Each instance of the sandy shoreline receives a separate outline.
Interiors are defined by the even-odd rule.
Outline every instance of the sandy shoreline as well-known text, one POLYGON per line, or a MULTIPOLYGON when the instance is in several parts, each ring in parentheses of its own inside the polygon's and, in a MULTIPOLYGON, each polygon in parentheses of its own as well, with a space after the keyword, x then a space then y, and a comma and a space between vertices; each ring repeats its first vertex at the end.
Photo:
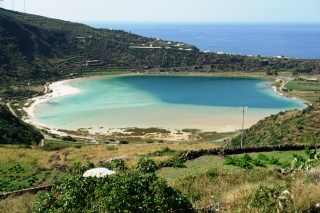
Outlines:
POLYGON ((48 127, 42 124, 38 123, 31 119, 35 117, 35 116, 34 112, 37 106, 41 103, 47 102, 53 98, 55 98, 69 95, 77 93, 81 92, 80 91, 80 89, 72 87, 66 83, 77 79, 67 79, 69 80, 64 80, 52 83, 47 86, 46 84, 45 87, 45 95, 39 96, 29 99, 27 103, 25 104, 26 106, 22 109, 26 112, 27 116, 23 117, 22 120, 37 127, 38 128, 48 128, 48 127))
MULTIPOLYGON (((62 136, 67 134, 66 133, 58 131, 54 128, 50 127, 47 125, 35 121, 35 116, 34 112, 38 104, 42 103, 47 102, 53 98, 55 98, 74 94, 80 92, 80 90, 67 84, 71 81, 78 80, 80 79, 70 79, 68 80, 64 80, 52 83, 47 87, 46 87, 45 91, 49 92, 42 96, 35 97, 29 100, 30 105, 23 108, 26 112, 27 116, 23 118, 24 121, 33 125, 40 129, 46 129, 48 132, 62 136)), ((234 131, 241 128, 236 128, 233 124, 231 127, 229 123, 225 123, 226 126, 222 127, 226 119, 221 118, 220 121, 215 121, 220 124, 215 128, 218 128, 210 131, 224 132, 229 131, 234 131)), ((105 126, 104 130, 110 129, 108 132, 103 132, 101 128, 91 128, 90 133, 94 135, 96 133, 101 133, 107 135, 111 133, 110 128, 120 133, 122 128, 117 128, 110 126, 105 126)), ((199 120, 197 121, 199 129, 206 131, 204 122, 208 122, 208 120, 199 120)), ((246 125, 252 125, 258 121, 248 119, 250 116, 246 118, 246 125)), ((161 126, 165 129, 179 129, 179 125, 174 127, 170 126, 161 126)), ((238 115, 234 115, 232 119, 238 121, 235 123, 241 123, 241 116, 238 118, 234 118, 238 115)), ((278 91, 276 87, 273 87, 274 92, 280 95, 284 95, 278 91)), ((284 80, 278 77, 277 81, 282 80, 282 83, 284 83, 284 80)))

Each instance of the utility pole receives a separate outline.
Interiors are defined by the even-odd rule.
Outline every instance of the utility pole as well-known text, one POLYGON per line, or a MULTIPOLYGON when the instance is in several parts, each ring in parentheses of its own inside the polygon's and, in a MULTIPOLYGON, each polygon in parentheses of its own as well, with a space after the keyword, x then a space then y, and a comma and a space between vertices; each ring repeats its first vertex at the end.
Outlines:
POLYGON ((244 107, 239 107, 239 110, 242 111, 243 116, 242 119, 242 132, 241 139, 241 143, 240 147, 244 146, 243 145, 244 130, 244 112, 248 110, 248 107, 246 106, 242 106, 244 107))

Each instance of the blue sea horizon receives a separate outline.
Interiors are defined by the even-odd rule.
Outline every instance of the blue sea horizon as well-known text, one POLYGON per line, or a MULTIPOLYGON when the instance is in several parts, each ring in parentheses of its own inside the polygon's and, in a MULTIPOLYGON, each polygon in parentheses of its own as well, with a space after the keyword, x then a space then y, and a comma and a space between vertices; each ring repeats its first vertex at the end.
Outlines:
POLYGON ((143 22, 132 22, 128 23, 122 22, 83 22, 93 27, 121 30, 144 36, 159 38, 163 40, 182 42, 194 45, 202 51, 219 52, 242 55, 265 56, 271 57, 276 56, 282 56, 294 58, 311 59, 320 59, 320 23, 212 23, 208 22, 194 23, 143 22))

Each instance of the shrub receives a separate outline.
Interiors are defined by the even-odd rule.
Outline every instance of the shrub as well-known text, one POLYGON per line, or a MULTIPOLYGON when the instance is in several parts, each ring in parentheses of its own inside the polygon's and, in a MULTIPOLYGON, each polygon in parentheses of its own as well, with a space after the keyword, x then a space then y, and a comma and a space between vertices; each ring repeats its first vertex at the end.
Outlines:
POLYGON ((183 161, 179 158, 176 158, 173 163, 172 167, 175 168, 184 168, 187 166, 185 166, 183 161))
POLYGON ((124 170, 128 168, 126 166, 124 160, 120 159, 114 159, 109 162, 103 165, 104 167, 109 169, 112 170, 124 170))
POLYGON ((67 141, 76 142, 76 139, 75 139, 69 135, 67 136, 65 136, 61 138, 63 141, 67 141))
POLYGON ((290 168, 291 167, 291 163, 287 161, 285 161, 281 163, 281 168, 290 168))
POLYGON ((260 186, 254 190, 251 194, 248 201, 250 209, 251 208, 255 208, 257 210, 252 212, 296 212, 296 208, 292 196, 288 190, 284 190, 282 187, 268 188, 270 187, 260 186), (269 210, 274 210, 272 211, 269 210))
POLYGON ((273 165, 275 165, 279 164, 279 158, 278 158, 271 156, 270 160, 269 158, 269 163, 273 165))
POLYGON ((257 158, 258 159, 254 159, 253 162, 253 164, 256 166, 262 167, 266 167, 266 163, 261 160, 257 158))
POLYGON ((218 175, 218 168, 214 167, 212 167, 208 169, 205 173, 206 177, 211 177, 212 178, 218 175))
POLYGON ((239 166, 245 169, 253 169, 253 165, 251 164, 252 158, 247 154, 244 155, 244 156, 239 159, 239 166))
MULTIPOLYGON (((113 175, 101 178, 83 177, 81 173, 71 174, 66 177, 58 184, 56 184, 55 189, 51 192, 42 194, 38 199, 35 208, 35 212, 139 212, 187 212, 194 212, 191 204, 186 197, 179 191, 167 185, 164 179, 157 177, 153 172, 144 174, 134 169, 130 169, 125 171, 119 172, 113 175)), ((84 170, 81 166, 77 165, 73 169, 80 171, 84 170)), ((139 168, 143 170, 149 170, 146 168, 142 169, 142 163, 139 168)))
POLYGON ((154 161, 150 159, 146 158, 140 158, 136 166, 137 170, 141 173, 145 174, 146 173, 154 173, 158 168, 158 167, 154 161))
POLYGON ((79 149, 83 146, 80 145, 76 145, 75 148, 79 149))
POLYGON ((312 153, 312 150, 307 146, 305 148, 305 152, 309 157, 312 153))
POLYGON ((235 156, 229 156, 225 159, 224 164, 227 165, 232 165, 237 166, 239 161, 239 158, 235 156))
POLYGON ((122 140, 118 142, 120 143, 118 144, 129 144, 129 142, 124 140, 122 140))
POLYGON ((267 158, 269 157, 263 154, 259 153, 257 157, 257 159, 264 161, 268 161, 271 159, 267 158))
POLYGON ((109 151, 113 151, 118 150, 118 148, 114 146, 107 146, 107 150, 109 151))
POLYGON ((302 158, 304 157, 298 154, 293 154, 294 160, 293 159, 291 167, 295 169, 296 168, 301 168, 305 167, 306 159, 302 158))

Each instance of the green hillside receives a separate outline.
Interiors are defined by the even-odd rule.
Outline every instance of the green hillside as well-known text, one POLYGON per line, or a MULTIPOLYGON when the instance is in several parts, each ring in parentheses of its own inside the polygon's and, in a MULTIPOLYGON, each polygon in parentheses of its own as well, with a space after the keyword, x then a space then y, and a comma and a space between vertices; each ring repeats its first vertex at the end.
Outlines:
POLYGON ((32 126, 25 123, 19 119, 12 115, 8 108, 5 106, 1 106, 0 104, 0 144, 23 144, 36 145, 40 143, 43 138, 42 134, 32 126))
MULTIPOLYGON (((269 145, 275 145, 289 143, 301 143, 303 144, 318 143, 320 135, 320 100, 309 106, 306 109, 298 111, 298 110, 283 112, 281 112, 275 115, 272 115, 260 121, 245 131, 244 136, 244 146, 269 145)), ((235 146, 240 146, 241 137, 240 135, 231 141, 232 145, 235 146)))
MULTIPOLYGON (((122 31, 116 30, 95 29, 85 25, 81 24, 58 20, 0 9, 0 37, 1 41, 0 45, 0 72, 4 74, 1 79, 1 83, 6 83, 8 78, 13 78, 17 80, 34 79, 41 79, 57 77, 76 70, 84 66, 86 60, 100 60, 111 66, 122 66, 137 67, 150 65, 151 66, 158 66, 161 62, 165 67, 167 62, 158 61, 160 57, 165 58, 166 53, 168 58, 172 57, 169 53, 174 52, 179 57, 189 55, 199 51, 197 48, 191 45, 183 44, 183 48, 189 51, 178 51, 178 47, 174 47, 175 43, 168 47, 166 42, 152 38, 143 37, 122 31), (151 45, 155 47, 162 47, 162 49, 140 49, 128 48, 131 46, 145 46, 150 47, 151 45)), ((177 58, 167 64, 169 66, 190 65, 196 63, 188 59, 193 57, 189 57, 183 61, 177 58)))

